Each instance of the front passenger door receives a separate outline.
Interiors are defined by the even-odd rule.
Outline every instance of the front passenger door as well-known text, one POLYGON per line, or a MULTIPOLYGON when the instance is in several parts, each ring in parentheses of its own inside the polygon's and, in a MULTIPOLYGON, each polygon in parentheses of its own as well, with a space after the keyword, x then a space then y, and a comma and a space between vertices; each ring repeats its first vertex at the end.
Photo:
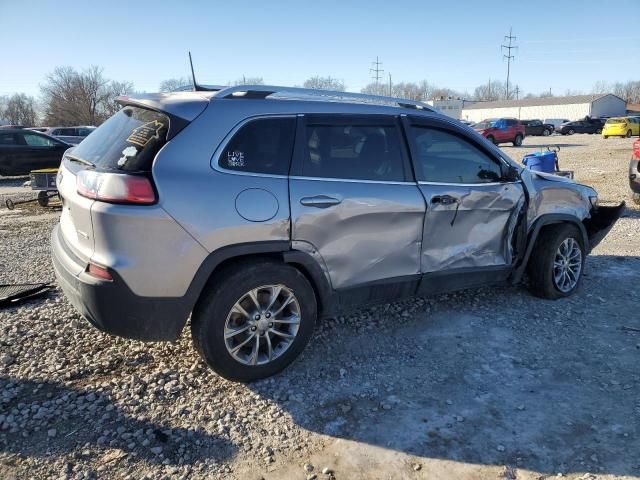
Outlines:
POLYGON ((512 240, 519 215, 524 204, 524 188, 520 182, 510 181, 505 178, 506 164, 481 144, 470 138, 462 131, 436 120, 414 120, 409 127, 412 156, 419 186, 427 203, 422 244, 421 267, 424 274, 508 270, 513 262, 512 240))

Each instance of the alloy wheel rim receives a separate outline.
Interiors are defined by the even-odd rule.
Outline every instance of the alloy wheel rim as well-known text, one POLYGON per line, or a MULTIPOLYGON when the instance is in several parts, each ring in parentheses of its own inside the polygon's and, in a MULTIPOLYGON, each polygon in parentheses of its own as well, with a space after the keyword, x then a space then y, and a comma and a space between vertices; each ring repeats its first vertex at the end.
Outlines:
POLYGON ((557 250, 554 260, 553 272, 554 284, 561 292, 566 293, 575 288, 579 280, 582 267, 582 252, 579 243, 573 238, 566 238, 560 245, 557 250))
POLYGON ((231 309, 227 317, 224 328, 224 335, 225 345, 229 354, 237 361, 245 365, 255 366, 267 364, 277 359, 291 347, 298 333, 301 319, 300 306, 298 301, 293 292, 285 286, 279 284, 261 286, 253 289, 241 296, 231 309))

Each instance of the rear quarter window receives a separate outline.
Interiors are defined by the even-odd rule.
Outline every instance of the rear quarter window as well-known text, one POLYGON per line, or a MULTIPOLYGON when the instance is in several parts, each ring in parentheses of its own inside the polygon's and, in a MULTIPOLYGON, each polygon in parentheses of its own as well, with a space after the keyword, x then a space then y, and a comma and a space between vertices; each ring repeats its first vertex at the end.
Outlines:
POLYGON ((169 118, 162 113, 132 106, 126 106, 95 130, 72 151, 71 155, 90 162, 98 168, 108 170, 119 170, 131 172, 150 172, 155 155, 165 143, 169 126, 169 118))

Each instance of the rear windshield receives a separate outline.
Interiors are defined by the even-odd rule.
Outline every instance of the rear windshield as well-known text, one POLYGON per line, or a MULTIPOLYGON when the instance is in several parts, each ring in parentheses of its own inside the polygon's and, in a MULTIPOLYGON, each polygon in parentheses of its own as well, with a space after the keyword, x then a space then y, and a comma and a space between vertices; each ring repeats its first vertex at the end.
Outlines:
POLYGON ((606 121, 607 124, 614 124, 625 123, 625 119, 615 118, 611 118, 606 121))
POLYGON ((166 138, 169 125, 169 118, 161 113, 137 107, 127 106, 114 115, 94 131, 76 147, 71 151, 71 156, 90 162, 100 169, 146 172, 151 170, 152 162, 160 148, 166 143, 166 138))

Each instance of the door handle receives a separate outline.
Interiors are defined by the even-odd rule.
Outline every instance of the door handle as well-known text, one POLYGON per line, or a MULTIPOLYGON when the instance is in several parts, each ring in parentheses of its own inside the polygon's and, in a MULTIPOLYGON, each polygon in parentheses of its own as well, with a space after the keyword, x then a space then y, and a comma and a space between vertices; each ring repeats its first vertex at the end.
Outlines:
POLYGON ((458 199, 452 196, 448 195, 437 195, 432 197, 431 202, 433 204, 450 205, 458 202, 458 199))
POLYGON ((315 207, 320 208, 328 208, 326 207, 337 205, 341 203, 341 200, 334 197, 323 195, 317 195, 319 196, 306 197, 300 198, 300 203, 305 206, 315 207))
POLYGON ((341 203, 340 199, 324 195, 317 195, 319 196, 306 197, 300 198, 300 203, 305 206, 321 208, 326 208, 332 206, 337 205, 341 203))

